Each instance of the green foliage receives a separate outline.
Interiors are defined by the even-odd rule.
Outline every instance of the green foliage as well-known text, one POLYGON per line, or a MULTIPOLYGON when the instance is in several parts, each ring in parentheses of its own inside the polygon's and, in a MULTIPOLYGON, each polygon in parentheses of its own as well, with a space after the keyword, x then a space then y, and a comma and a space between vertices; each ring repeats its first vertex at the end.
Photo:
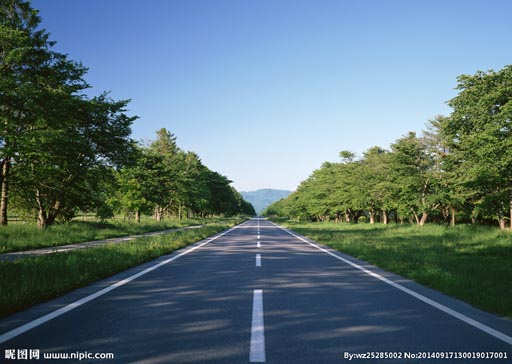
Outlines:
POLYGON ((1 42, 0 59, 0 185, 0 225, 6 225, 10 184, 16 173, 12 166, 19 167, 19 156, 26 151, 35 134, 57 126, 65 117, 76 92, 85 89, 87 85, 82 78, 86 71, 79 63, 69 61, 65 55, 52 51, 53 42, 49 41, 49 35, 46 31, 37 29, 41 20, 29 2, 18 0, 6 0, 0 4, 0 38, 1 42))
POLYGON ((83 79, 87 71, 80 63, 68 60, 66 55, 53 51, 55 42, 49 40, 49 32, 38 28, 41 21, 36 10, 31 8, 30 3, 20 0, 5 0, 0 6, 0 225, 6 225, 9 201, 15 202, 15 210, 37 217, 39 227, 50 227, 57 221, 70 221, 77 212, 96 212, 103 221, 118 213, 128 216, 134 213, 138 222, 141 214, 153 212, 158 221, 166 215, 178 217, 216 215, 255 214, 250 207, 230 185, 230 181, 205 167, 196 153, 182 151, 176 144, 176 137, 165 129, 157 131, 157 139, 147 148, 138 147, 130 137, 131 125, 136 118, 125 114, 129 100, 112 100, 106 92, 92 99, 83 93, 89 86, 83 79))
POLYGON ((268 216, 287 217, 294 220, 326 221, 330 220, 351 222, 366 221, 373 223, 379 220, 387 224, 390 219, 400 222, 410 221, 423 226, 428 220, 455 225, 456 221, 491 223, 493 218, 503 230, 507 220, 512 220, 512 65, 499 71, 478 72, 474 75, 463 75, 458 78, 460 94, 448 102, 454 112, 448 117, 438 116, 428 122, 426 131, 420 136, 410 132, 393 143, 390 151, 377 147, 370 148, 359 160, 351 151, 341 151, 341 163, 325 163, 298 187, 289 197, 270 206, 263 213, 268 216))
POLYGON ((512 218, 512 66, 507 66, 499 71, 478 72, 474 75, 463 75, 458 78, 458 83, 459 94, 449 102, 453 112, 443 127, 443 132, 449 143, 454 170, 472 203, 475 207, 473 215, 480 215, 497 219, 502 227, 504 227, 506 216, 510 211, 509 219, 512 218))
POLYGON ((58 216, 67 219, 72 217, 76 208, 86 210, 96 207, 101 200, 101 183, 110 178, 108 167, 120 165, 129 153, 131 145, 130 126, 135 117, 129 117, 124 113, 127 101, 114 101, 105 94, 90 99, 81 92, 90 86, 82 79, 87 70, 79 63, 68 60, 66 55, 53 51, 54 42, 50 41, 47 31, 38 29, 40 18, 28 2, 17 0, 7 0, 0 5, 0 38, 3 42, 0 57, 0 121, 3 130, 0 134, 1 194, 0 223, 6 225, 9 195, 12 191, 26 208, 37 209, 40 227, 51 225, 58 216))
POLYGON ((175 136, 164 128, 157 132, 157 139, 146 148, 139 148, 136 160, 129 166, 119 169, 116 174, 117 188, 114 194, 109 198, 108 203, 117 212, 128 216, 134 213, 139 217, 141 213, 147 213, 152 210, 156 219, 160 220, 166 215, 182 218, 186 217, 223 215, 230 216, 239 214, 254 215, 255 211, 230 184, 231 180, 205 167, 196 153, 183 151, 178 147, 175 136))
POLYGON ((58 216, 71 218, 75 210, 92 211, 101 206, 104 198, 102 193, 112 178, 112 167, 123 163, 126 155, 130 155, 132 144, 130 137, 130 125, 134 118, 127 117, 124 112, 127 101, 118 102, 108 99, 106 95, 90 100, 77 100, 76 117, 69 117, 57 126, 32 133, 31 140, 24 144, 24 150, 18 154, 15 168, 16 178, 13 182, 13 192, 19 195, 25 203, 27 208, 35 208, 38 212, 38 223, 43 227, 52 224, 58 216))

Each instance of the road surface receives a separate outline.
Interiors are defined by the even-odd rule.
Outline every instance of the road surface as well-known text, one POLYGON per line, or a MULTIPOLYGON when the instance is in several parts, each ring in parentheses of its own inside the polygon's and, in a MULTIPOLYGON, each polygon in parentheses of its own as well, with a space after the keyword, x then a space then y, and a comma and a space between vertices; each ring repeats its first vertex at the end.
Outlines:
MULTIPOLYGON (((114 355, 113 359, 79 361, 83 363, 295 363, 512 363, 512 321, 496 317, 392 274, 326 248, 283 229, 264 219, 253 219, 243 224, 193 246, 115 276, 50 302, 0 321, 0 362, 53 362, 43 359, 43 354, 66 355, 114 355), (28 360, 3 359, 27 355, 28 360), (488 359, 468 359, 467 355, 475 357, 485 355, 488 359), (40 361, 29 359, 37 355, 40 361), (507 356, 501 360, 493 356, 507 356)), ((80 362, 76 360, 54 360, 61 363, 80 362)))

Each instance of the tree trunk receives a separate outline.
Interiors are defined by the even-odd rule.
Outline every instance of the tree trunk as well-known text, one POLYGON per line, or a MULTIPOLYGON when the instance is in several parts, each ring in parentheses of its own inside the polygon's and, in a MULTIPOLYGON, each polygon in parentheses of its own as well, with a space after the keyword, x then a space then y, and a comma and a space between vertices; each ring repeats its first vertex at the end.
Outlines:
POLYGON ((382 210, 382 220, 384 225, 388 225, 388 214, 387 210, 382 210))
POLYGON ((47 217, 45 209, 41 198, 40 192, 37 188, 36 191, 36 195, 35 193, 36 200, 38 207, 38 213, 37 224, 38 228, 44 228, 48 225, 46 225, 47 221, 47 217))
POLYGON ((44 209, 39 209, 38 213, 37 224, 38 228, 45 228, 47 225, 47 220, 46 211, 45 213, 44 209))
POLYGON ((8 187, 9 179, 10 166, 10 162, 9 158, 5 158, 2 162, 1 178, 0 179, 1 183, 0 204, 0 225, 4 226, 8 224, 8 215, 7 217, 8 209, 8 197, 9 191, 8 187))
POLYGON ((46 213, 38 191, 36 198, 38 201, 39 212, 38 215, 38 228, 45 228, 50 226, 54 224, 60 210, 61 205, 60 201, 56 201, 54 205, 50 209, 49 213, 46 213))
POLYGON ((375 224, 375 211, 374 209, 371 209, 369 210, 370 224, 375 224))
POLYGON ((419 217, 415 211, 411 209, 412 212, 417 225, 420 225, 420 221, 419 217))
POLYGON ((498 217, 499 225, 500 230, 504 230, 506 227, 506 220, 505 216, 507 215, 505 213, 507 210, 506 206, 502 201, 501 206, 501 207, 498 213, 498 217))
POLYGON ((350 223, 351 220, 350 215, 350 211, 346 211, 345 214, 345 222, 350 223))
POLYGON ((139 211, 138 208, 135 212, 135 219, 137 223, 140 223, 141 215, 140 209, 139 211))
POLYGON ((156 206, 154 212, 154 216, 155 220, 159 222, 162 221, 163 214, 163 210, 160 206, 156 206))
POLYGON ((510 225, 510 230, 512 230, 512 200, 510 204, 511 205, 510 208, 510 221, 509 219, 510 225))
POLYGON ((504 214, 501 210, 499 213, 499 226, 500 230, 504 230, 506 227, 506 223, 505 219, 504 214))
POLYGON ((455 217, 456 213, 455 209, 452 207, 450 207, 451 218, 451 222, 450 224, 452 227, 455 226, 456 221, 455 217))
POLYGON ((510 191, 510 197, 509 208, 510 212, 509 210, 509 215, 510 221, 509 219, 510 226, 510 230, 512 230, 512 187, 510 191))
POLYGON ((422 216, 419 223, 420 226, 424 226, 428 218, 428 213, 424 212, 423 211, 422 216))
POLYGON ((46 227, 53 225, 55 221, 57 216, 58 216, 58 211, 53 210, 48 214, 45 226, 46 227))

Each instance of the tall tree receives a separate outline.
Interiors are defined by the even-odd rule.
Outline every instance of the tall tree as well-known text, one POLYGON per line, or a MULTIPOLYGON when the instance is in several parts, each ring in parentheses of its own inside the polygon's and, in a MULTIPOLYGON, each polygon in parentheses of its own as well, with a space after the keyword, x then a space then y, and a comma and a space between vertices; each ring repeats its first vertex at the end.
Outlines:
POLYGON ((42 227, 51 226, 59 215, 72 217, 75 209, 90 210, 102 202, 96 198, 102 182, 107 182, 113 177, 110 168, 122 165, 130 155, 133 146, 130 136, 131 132, 130 125, 135 118, 127 116, 124 112, 128 101, 112 101, 105 94, 90 100, 83 97, 74 97, 68 106, 68 114, 60 120, 59 127, 55 126, 32 133, 30 141, 26 141, 19 153, 16 167, 19 178, 15 181, 16 191, 21 196, 38 211, 38 226, 42 227))
POLYGON ((65 55, 51 50, 55 42, 49 41, 49 35, 44 29, 38 29, 41 20, 36 10, 32 9, 29 2, 20 0, 4 0, 0 5, 0 89, 0 124, 2 129, 0 135, 0 185, 0 225, 7 225, 7 218, 9 191, 13 173, 12 166, 18 164, 19 154, 24 150, 26 142, 31 140, 33 133, 54 126, 67 111, 70 95, 88 87, 82 77, 87 70, 78 63, 68 60, 65 55))
POLYGON ((161 221, 165 213, 177 209, 181 202, 181 193, 183 190, 183 184, 182 173, 184 166, 183 151, 181 151, 176 142, 176 136, 164 128, 157 130, 157 139, 150 144, 149 152, 161 159, 161 163, 157 165, 158 171, 155 177, 158 181, 159 189, 155 196, 157 200, 154 211, 154 216, 157 221, 161 221))
POLYGON ((436 191, 438 185, 438 181, 432 171, 434 161, 432 155, 428 153, 424 141, 420 138, 418 138, 414 132, 409 132, 407 135, 399 139, 392 145, 391 162, 391 170, 396 182, 394 189, 395 198, 398 204, 398 214, 404 216, 408 216, 412 215, 418 225, 424 225, 427 221, 429 215, 435 211, 440 205, 436 191))
POLYGON ((491 70, 486 72, 480 71, 473 75, 462 75, 458 77, 458 86, 459 94, 448 102, 453 111, 444 126, 443 131, 450 141, 450 148, 456 160, 460 161, 459 167, 464 169, 464 186, 472 191, 476 206, 485 216, 495 218, 503 230, 506 226, 506 220, 512 221, 512 64, 498 71, 491 70))
POLYGON ((364 205, 369 215, 369 219, 371 224, 375 223, 377 214, 381 211, 383 224, 387 224, 391 207, 389 201, 389 195, 390 185, 393 183, 390 178, 389 153, 382 148, 375 146, 366 151, 363 158, 360 178, 358 183, 362 197, 364 205))
POLYGON ((461 184, 461 169, 456 167, 461 164, 457 163, 456 157, 452 154, 449 146, 450 142, 443 133, 443 129, 448 120, 446 116, 439 115, 428 121, 426 130, 424 130, 422 139, 426 148, 426 151, 433 161, 431 169, 431 173, 437 183, 437 188, 436 193, 440 204, 439 208, 444 219, 449 220, 450 225, 454 226, 456 222, 456 215, 461 213, 465 209, 469 196, 461 184))
POLYGON ((163 161, 161 157, 149 152, 147 148, 140 147, 135 149, 131 163, 116 171, 116 189, 108 199, 108 204, 116 213, 120 213, 127 217, 134 215, 136 222, 140 222, 141 214, 151 212, 154 207, 160 200, 162 194, 163 170, 163 161))
POLYGON ((205 201, 211 197, 210 192, 207 187, 207 184, 205 172, 206 168, 202 163, 198 155, 193 152, 187 152, 181 154, 181 164, 183 168, 180 173, 179 177, 181 181, 179 195, 179 199, 178 216, 180 219, 189 214, 193 214, 201 211, 204 207, 205 201))

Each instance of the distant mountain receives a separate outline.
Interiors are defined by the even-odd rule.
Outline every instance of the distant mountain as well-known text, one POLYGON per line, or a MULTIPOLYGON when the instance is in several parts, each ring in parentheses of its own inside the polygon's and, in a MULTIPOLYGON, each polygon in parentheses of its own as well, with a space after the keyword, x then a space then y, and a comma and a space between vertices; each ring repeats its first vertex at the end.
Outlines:
POLYGON ((244 191, 240 192, 243 197, 246 201, 251 203, 254 207, 257 213, 260 214, 263 210, 274 202, 279 200, 288 196, 292 191, 285 190, 267 189, 259 189, 261 190, 245 192, 244 191))

